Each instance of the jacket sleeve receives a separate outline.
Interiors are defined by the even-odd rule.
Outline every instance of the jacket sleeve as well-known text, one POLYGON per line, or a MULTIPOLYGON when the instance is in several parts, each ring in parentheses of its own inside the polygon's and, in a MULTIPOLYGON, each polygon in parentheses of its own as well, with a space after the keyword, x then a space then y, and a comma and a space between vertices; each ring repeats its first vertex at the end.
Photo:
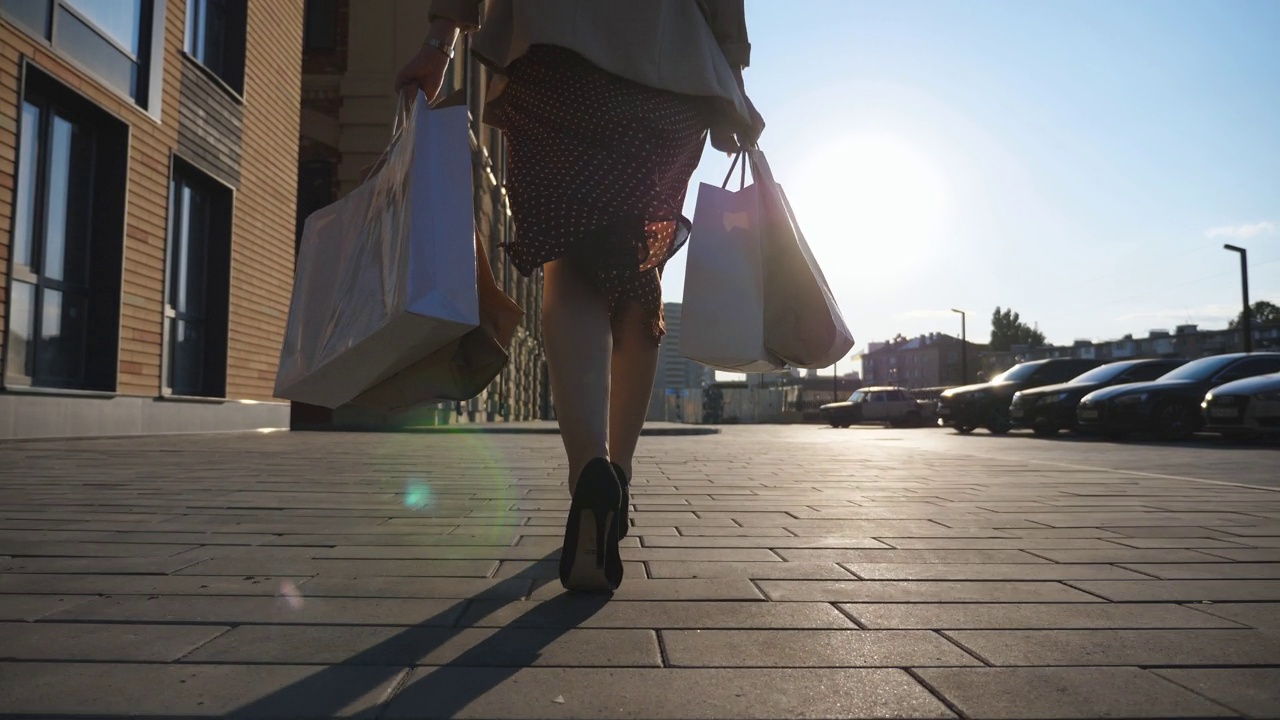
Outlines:
POLYGON ((750 62, 750 52, 751 48, 746 27, 744 0, 699 0, 717 42, 731 66, 738 68, 747 67, 750 62))
POLYGON ((479 29, 482 19, 482 9, 483 0, 431 0, 429 12, 429 19, 443 18, 455 22, 463 32, 473 31, 479 29))

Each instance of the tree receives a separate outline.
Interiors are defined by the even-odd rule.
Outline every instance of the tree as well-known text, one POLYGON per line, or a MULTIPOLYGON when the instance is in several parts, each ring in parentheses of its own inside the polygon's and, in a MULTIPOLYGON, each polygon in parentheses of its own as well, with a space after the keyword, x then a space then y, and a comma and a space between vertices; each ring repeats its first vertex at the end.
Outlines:
POLYGON ((1007 351, 1014 345, 1026 345, 1030 347, 1038 347, 1044 345, 1045 337, 1041 332, 1022 322, 1018 313, 1008 309, 997 307, 992 315, 992 328, 990 344, 991 349, 997 351, 1007 351))
MULTIPOLYGON (((1259 325, 1280 324, 1280 307, 1266 300, 1256 302, 1250 305, 1252 321, 1255 326, 1259 325)), ((1233 330, 1243 326, 1244 314, 1243 310, 1235 319, 1230 322, 1229 328, 1233 330)))

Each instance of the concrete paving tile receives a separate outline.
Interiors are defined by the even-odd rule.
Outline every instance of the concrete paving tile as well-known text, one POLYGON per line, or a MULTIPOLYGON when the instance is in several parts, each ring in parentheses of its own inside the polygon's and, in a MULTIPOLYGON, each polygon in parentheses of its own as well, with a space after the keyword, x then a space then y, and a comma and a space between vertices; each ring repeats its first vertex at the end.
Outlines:
POLYGON ((1220 617, 1237 622, 1250 627, 1259 629, 1280 630, 1280 603, 1215 603, 1211 604, 1198 604, 1192 607, 1198 610, 1220 617))
POLYGON ((225 632, 230 628, 214 626, 146 625, 41 622, 37 623, 0 623, 0 657, 13 660, 110 661, 129 662, 167 662, 176 660, 225 632))
POLYGON ((1280 548, 1241 548, 1237 549, 1208 549, 1203 552, 1213 556, 1239 562, 1274 563, 1280 563, 1280 548))
POLYGON ((1135 548, 1150 549, 1172 548, 1193 549, 1242 549, 1242 542, 1233 542, 1212 538, 1115 538, 1109 541, 1112 544, 1135 548))
POLYGON ((500 628, 429 628, 425 627, 260 625, 235 628, 183 659, 188 662, 377 665, 403 666, 431 665, 523 667, 528 666, 590 667, 661 667, 661 661, 656 633, 652 630, 620 629, 500 628))
POLYGON ((1086 527, 1084 528, 1035 528, 1013 529, 1006 531, 1010 535, 1021 538, 1056 539, 1094 539, 1124 537, 1112 529, 1106 529, 1086 527))
POLYGON ((1280 718, 1280 668, 1231 668, 1227 669, 1168 669, 1152 670, 1153 673, 1252 718, 1280 718))
POLYGON ((1211 528, 1191 526, 1172 526, 1151 525, 1140 527, 1110 527, 1106 529, 1124 537, 1147 538, 1199 538, 1232 537, 1235 532, 1246 530, 1247 526, 1235 526, 1211 528))
MULTIPOLYGON (((627 579, 619 589, 612 594, 612 600, 699 601, 764 601, 764 597, 747 578, 732 578, 700 579, 627 579)), ((564 591, 558 582, 548 582, 531 594, 531 600, 545 600, 561 595, 564 591)))
POLYGON ((1199 563, 1175 564, 1123 564, 1121 567, 1159 578, 1172 580, 1189 579, 1259 579, 1280 580, 1280 563, 1223 562, 1211 564, 1199 563))
POLYGON ((625 601, 611 602, 565 593, 546 601, 505 603, 492 601, 475 601, 468 608, 459 625, 482 627, 535 627, 554 628, 577 627, 595 628, 712 629, 853 629, 856 625, 828 603, 794 603, 691 601, 625 601))
POLYGON ((525 718, 592 720, 619 720, 642 717, 652 720, 757 720, 798 717, 838 719, 879 717, 950 718, 954 716, 905 671, 894 669, 568 669, 536 668, 517 670, 450 668, 416 668, 383 715, 389 720, 479 720, 514 720, 525 718))
POLYGON ((159 558, 170 557, 196 548, 196 545, 179 545, 135 543, 65 542, 9 542, 0 542, 0 555, 16 558, 68 557, 75 558, 159 558))
POLYGON ((870 537, 887 540, 895 537, 916 538, 994 538, 1010 537, 1005 531, 992 528, 957 528, 927 521, 849 520, 795 520, 782 527, 800 537, 817 536, 821 537, 836 536, 849 536, 870 537))
POLYGON ((1133 549, 1118 547, 1114 549, 1090 550, 1046 549, 1033 551, 1038 555, 1058 563, 1208 563, 1221 562, 1220 558, 1193 550, 1179 549, 1133 549))
POLYGON ((488 577, 494 572, 499 562, 490 560, 358 560, 256 559, 252 557, 207 559, 176 574, 221 575, 243 576, 256 575, 323 575, 336 577, 379 576, 429 577, 433 576, 456 577, 488 577))
POLYGON ((856 563, 884 563, 907 564, 934 563, 1047 563, 1046 559, 1018 550, 837 550, 811 550, 779 549, 778 554, 789 561, 856 563))
MULTIPOLYGON (((558 580, 559 576, 558 561, 502 561, 493 575, 495 579, 519 578, 537 580, 558 580)), ((645 565, 639 562, 630 562, 624 561, 624 582, 633 579, 646 578, 645 565)))
POLYGON ((944 564, 844 563, 844 567, 860 577, 869 580, 1058 580, 1081 579, 1148 579, 1143 575, 1110 565, 1063 564, 1045 563, 988 564, 974 563, 944 564))
POLYGON ((1065 581, 1072 586, 1114 602, 1189 602, 1212 601, 1219 602, 1242 601, 1250 602, 1263 601, 1280 601, 1280 581, 1274 580, 1150 580, 1146 581, 1065 581))
POLYGON ((19 593, 87 595, 276 595, 284 582, 290 582, 298 586, 309 578, 303 577, 260 577, 136 575, 17 574, 0 576, 0 593, 19 593))
POLYGON ((1235 713, 1155 675, 1136 668, 939 668, 918 670, 919 676, 971 718, 997 720, 1065 720, 1104 717, 1147 718, 1203 718, 1234 717, 1235 713))
POLYGON ((454 600, 308 597, 303 594, 293 597, 171 597, 139 596, 100 598, 45 617, 46 621, 91 621, 242 624, 340 624, 363 625, 412 625, 449 626, 460 616, 464 603, 454 600))
POLYGON ((0 662, 0 715, 39 717, 231 717, 249 719, 374 718, 406 671, 400 668, 337 666, 323 669, 313 666, 0 662))
POLYGON ((1038 602, 1101 602, 1098 598, 1060 583, 1046 582, 1026 582, 902 581, 834 581, 766 580, 756 583, 770 600, 792 602, 1011 602, 1015 603, 1038 602))
POLYGON ((973 666, 983 664, 936 633, 922 631, 818 630, 662 630, 661 635, 668 663, 672 667, 917 667, 973 666))
POLYGON ((21 573, 117 574, 168 574, 202 563, 202 558, 106 557, 39 557, 35 558, 7 558, 0 561, 0 574, 21 573))
POLYGON ((1238 623, 1176 604, 1031 603, 887 603, 841 604, 841 609, 853 616, 860 624, 872 629, 1073 629, 1109 628, 1114 629, 1147 628, 1240 628, 1238 623))
POLYGON ((643 545, 647 548, 830 548, 868 549, 872 548, 886 549, 890 546, 875 539, 854 537, 840 538, 804 538, 791 536, 785 537, 716 537, 700 536, 696 537, 666 536, 666 537, 645 537, 643 545))
POLYGON ((502 579, 472 578, 392 577, 370 577, 352 578, 318 577, 309 580, 299 588, 306 597, 360 597, 464 599, 478 598, 514 600, 524 598, 532 590, 533 580, 512 578, 502 579))
POLYGON ((808 580, 839 579, 845 580, 854 579, 854 576, 834 562, 683 562, 651 561, 647 564, 649 577, 662 579, 689 578, 745 578, 754 580, 775 579, 804 579, 808 580))
POLYGON ((1107 549, 1115 547, 1104 539, 1086 538, 887 538, 885 542, 897 549, 924 550, 1030 550, 1046 548, 1075 549, 1107 549))
POLYGON ((1246 629, 1185 629, 1133 630, 1090 629, 1086 630, 954 630, 945 633, 989 663, 1002 666, 1093 666, 1262 665, 1274 664, 1280 657, 1280 633, 1246 629))
MULTIPOLYGON (((435 546, 344 546, 312 549, 312 555, 315 559, 358 560, 404 559, 451 560, 542 560, 549 556, 548 550, 536 547, 519 547, 460 545, 439 545, 435 546)), ((559 555, 557 541, 554 557, 559 555)), ((453 536, 440 536, 446 538, 453 536)))
POLYGON ((777 554, 767 549, 751 548, 622 548, 621 555, 624 561, 640 562, 653 561, 682 562, 782 562, 777 554))
POLYGON ((0 598, 0 621, 16 621, 29 622, 53 613, 61 611, 92 599, 92 596, 65 596, 38 594, 25 595, 11 594, 2 594, 0 598))
MULTIPOLYGON (((713 527, 697 525, 695 526, 680 526, 676 528, 679 536, 695 537, 795 537, 784 528, 780 527, 763 527, 745 528, 736 526, 730 527, 713 527)), ((647 536, 651 534, 651 530, 647 529, 641 534, 647 536)))

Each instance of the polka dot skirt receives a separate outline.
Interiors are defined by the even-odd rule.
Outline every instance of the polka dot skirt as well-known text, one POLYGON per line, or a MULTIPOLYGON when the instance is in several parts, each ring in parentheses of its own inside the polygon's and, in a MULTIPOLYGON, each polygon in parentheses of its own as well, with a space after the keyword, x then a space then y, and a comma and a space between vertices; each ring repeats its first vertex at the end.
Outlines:
POLYGON ((614 314, 629 301, 641 305, 655 344, 665 333, 662 314, 661 271, 687 239, 690 222, 681 215, 689 181, 700 159, 709 122, 704 99, 651 88, 605 72, 576 53, 556 46, 536 45, 508 68, 508 82, 499 112, 505 128, 508 153, 507 186, 516 227, 515 239, 504 247, 516 268, 526 277, 547 262, 566 257, 595 282, 614 314))

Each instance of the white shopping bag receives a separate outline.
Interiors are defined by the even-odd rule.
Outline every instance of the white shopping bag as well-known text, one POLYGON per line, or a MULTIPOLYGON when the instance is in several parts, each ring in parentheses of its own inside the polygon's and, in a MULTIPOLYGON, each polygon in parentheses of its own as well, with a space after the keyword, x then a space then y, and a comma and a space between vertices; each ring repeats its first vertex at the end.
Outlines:
POLYGON ((829 367, 847 355, 854 345, 854 339, 848 328, 821 269, 808 246, 781 185, 775 182, 764 154, 756 148, 747 151, 758 197, 762 231, 762 258, 764 266, 765 308, 765 346, 793 368, 817 369, 829 367))
POLYGON ((699 189, 688 249, 679 345, 681 355, 718 370, 742 373, 770 372, 785 369, 785 362, 765 347, 766 306, 759 199, 756 184, 733 191, 703 183, 699 189))
POLYGON ((420 92, 411 108, 398 124, 381 169, 351 194, 307 217, 297 263, 296 280, 275 388, 278 397, 331 408, 339 407, 479 326, 479 313, 468 111, 466 107, 431 109, 420 92))

